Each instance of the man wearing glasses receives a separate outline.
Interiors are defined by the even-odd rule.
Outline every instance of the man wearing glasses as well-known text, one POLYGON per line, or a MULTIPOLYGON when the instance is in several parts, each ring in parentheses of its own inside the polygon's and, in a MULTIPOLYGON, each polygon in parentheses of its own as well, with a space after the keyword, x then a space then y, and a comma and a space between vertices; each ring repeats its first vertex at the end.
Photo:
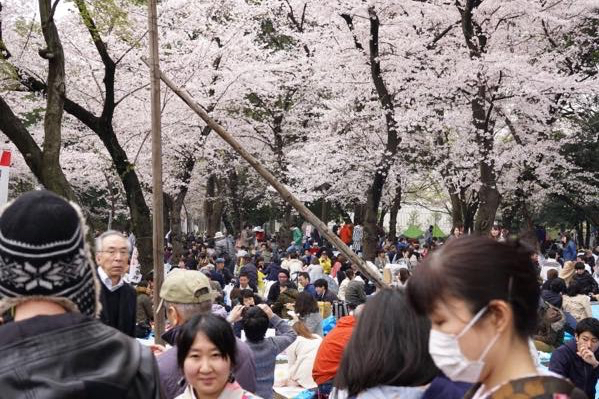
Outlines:
POLYGON ((129 242, 122 234, 116 231, 110 230, 100 235, 96 240, 96 261, 98 265, 98 276, 101 282, 100 300, 103 307, 100 316, 102 322, 132 337, 135 337, 136 309, 136 293, 133 287, 126 283, 122 278, 128 272, 129 242))

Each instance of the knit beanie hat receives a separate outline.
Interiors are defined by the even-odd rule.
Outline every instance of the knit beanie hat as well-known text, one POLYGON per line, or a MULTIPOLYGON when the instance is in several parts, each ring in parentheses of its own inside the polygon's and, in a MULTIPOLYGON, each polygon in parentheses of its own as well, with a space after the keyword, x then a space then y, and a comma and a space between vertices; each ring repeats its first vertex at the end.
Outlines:
POLYGON ((366 296, 364 288, 364 282, 355 280, 353 280, 348 283, 346 290, 345 297, 345 302, 351 305, 357 306, 366 302, 366 296))
POLYGON ((78 206, 49 191, 43 190, 25 193, 6 206, 0 215, 0 314, 21 303, 31 300, 43 300, 56 302, 68 311, 77 312, 94 317, 99 313, 99 286, 90 252, 85 240, 86 225, 78 206))

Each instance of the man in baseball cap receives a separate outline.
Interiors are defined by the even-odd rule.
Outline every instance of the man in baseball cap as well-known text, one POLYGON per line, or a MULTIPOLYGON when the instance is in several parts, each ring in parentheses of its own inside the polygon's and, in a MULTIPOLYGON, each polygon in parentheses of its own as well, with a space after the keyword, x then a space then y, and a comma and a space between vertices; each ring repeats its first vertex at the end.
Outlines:
MULTIPOLYGON (((202 272, 193 270, 175 269, 168 273, 161 287, 160 294, 161 301, 156 312, 165 311, 171 327, 161 338, 173 347, 160 354, 157 358, 161 384, 167 399, 172 399, 183 393, 185 386, 182 372, 177 364, 177 355, 176 338, 182 325, 196 314, 212 313, 213 303, 216 293, 211 287, 210 279, 202 272)), ((236 381, 246 390, 254 392, 256 388, 256 379, 254 358, 250 349, 245 342, 237 340, 236 364, 233 371, 236 381)))
POLYGON ((95 266, 85 240, 86 226, 78 207, 53 193, 44 190, 25 193, 6 207, 0 215, 0 313, 2 317, 0 328, 0 393, 3 398, 36 397, 49 399, 99 397, 160 398, 156 363, 150 351, 135 340, 104 324, 97 319, 100 310, 99 297, 99 283, 95 274, 95 266))

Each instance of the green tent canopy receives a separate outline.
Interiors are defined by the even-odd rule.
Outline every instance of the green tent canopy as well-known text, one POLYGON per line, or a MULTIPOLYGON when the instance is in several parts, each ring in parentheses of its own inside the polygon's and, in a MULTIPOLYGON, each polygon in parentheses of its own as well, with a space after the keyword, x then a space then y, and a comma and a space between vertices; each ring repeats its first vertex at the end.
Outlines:
POLYGON ((446 235, 436 223, 433 227, 433 231, 432 236, 435 238, 443 238, 447 237, 447 233, 446 235))
POLYGON ((418 227, 414 225, 410 225, 407 230, 403 232, 403 236, 404 236, 408 238, 415 239, 420 237, 423 235, 423 231, 418 227))

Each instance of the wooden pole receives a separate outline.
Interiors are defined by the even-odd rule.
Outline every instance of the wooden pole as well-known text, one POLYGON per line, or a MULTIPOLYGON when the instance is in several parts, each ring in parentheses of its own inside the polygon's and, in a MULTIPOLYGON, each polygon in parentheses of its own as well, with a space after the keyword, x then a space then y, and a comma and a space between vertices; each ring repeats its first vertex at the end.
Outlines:
MULTIPOLYGON (((251 165, 259 174, 274 187, 284 200, 295 208, 300 214, 305 219, 317 228, 322 235, 354 263, 362 273, 375 283, 379 288, 385 287, 387 283, 384 283, 380 274, 376 269, 369 267, 364 260, 355 254, 352 250, 300 201, 263 166, 247 151, 236 141, 234 137, 208 115, 195 101, 187 91, 180 89, 166 76, 160 70, 159 75, 161 80, 197 114, 201 117, 208 126, 214 131, 251 165)), ((148 61, 144 60, 147 66, 148 61)))
MULTIPOLYGON (((153 196, 153 254, 154 276, 154 290, 153 294, 154 304, 156 310, 160 301, 159 293, 164 277, 164 246, 162 171, 161 126, 160 89, 160 76, 158 42, 157 9, 156 0, 148 0, 148 15, 150 52, 151 98, 152 149, 153 196)), ((164 332, 165 326, 165 312, 159 312, 155 316, 155 340, 156 344, 162 344, 161 336, 164 332)))

